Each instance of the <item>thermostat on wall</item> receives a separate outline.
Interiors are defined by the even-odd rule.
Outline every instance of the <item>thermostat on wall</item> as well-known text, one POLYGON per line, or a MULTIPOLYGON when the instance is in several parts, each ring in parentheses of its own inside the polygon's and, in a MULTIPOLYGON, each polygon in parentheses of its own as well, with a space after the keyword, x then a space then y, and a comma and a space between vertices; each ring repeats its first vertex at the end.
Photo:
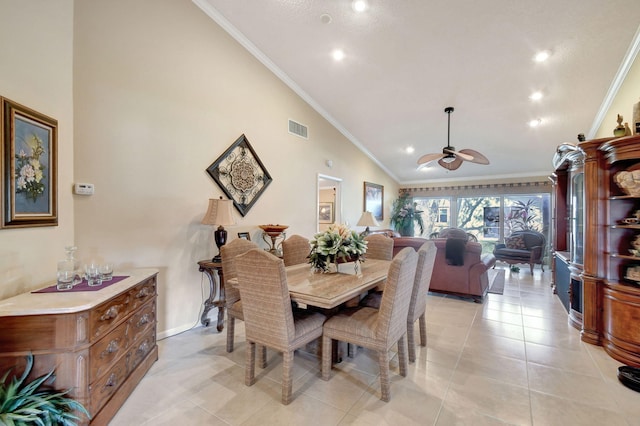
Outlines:
POLYGON ((94 185, 89 183, 76 183, 74 186, 74 193, 80 195, 93 195, 94 193, 94 185))

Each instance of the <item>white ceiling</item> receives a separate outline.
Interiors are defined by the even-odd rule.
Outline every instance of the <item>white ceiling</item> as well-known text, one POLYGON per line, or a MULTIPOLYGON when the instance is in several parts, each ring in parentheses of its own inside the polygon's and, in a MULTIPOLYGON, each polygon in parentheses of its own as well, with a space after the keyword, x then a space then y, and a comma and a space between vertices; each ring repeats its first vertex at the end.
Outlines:
POLYGON ((369 0, 369 9, 362 13, 353 12, 350 0, 192 0, 358 146, 364 150, 401 184, 485 177, 547 176, 552 170, 552 157, 558 143, 575 141, 579 132, 591 137, 597 126, 599 111, 634 40, 640 25, 640 0, 486 0, 369 0), (490 166, 466 162, 456 171, 447 171, 437 165, 418 171, 416 160, 425 153, 440 152, 447 142, 447 105, 456 108, 451 117, 451 146, 477 150, 490 159, 490 166), (533 62, 535 52, 545 49, 551 51, 551 58, 544 64, 533 62), (338 47, 347 55, 340 63, 333 60, 330 53, 338 47), (528 96, 538 89, 546 95, 535 103, 528 96), (543 121, 539 127, 531 129, 527 122, 540 117, 543 121), (323 23, 322 14, 331 16, 331 23, 323 23), (412 155, 404 151, 409 145, 416 149, 412 155))

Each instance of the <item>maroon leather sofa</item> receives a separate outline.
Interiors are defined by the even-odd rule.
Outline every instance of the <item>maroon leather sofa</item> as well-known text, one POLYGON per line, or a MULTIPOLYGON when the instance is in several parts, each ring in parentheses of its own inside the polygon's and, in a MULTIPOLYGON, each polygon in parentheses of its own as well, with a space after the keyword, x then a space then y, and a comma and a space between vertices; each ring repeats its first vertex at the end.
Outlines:
MULTIPOLYGON (((429 291, 451 294, 473 298, 475 302, 480 302, 487 292, 489 284, 487 271, 495 265, 496 259, 493 254, 482 254, 482 244, 471 241, 466 242, 462 257, 463 265, 452 265, 447 259, 446 252, 447 238, 439 238, 431 240, 436 244, 437 251, 429 291)), ((412 247, 417 251, 428 239, 417 237, 402 237, 395 231, 387 229, 371 232, 384 234, 394 239, 394 255, 406 247, 412 247)))

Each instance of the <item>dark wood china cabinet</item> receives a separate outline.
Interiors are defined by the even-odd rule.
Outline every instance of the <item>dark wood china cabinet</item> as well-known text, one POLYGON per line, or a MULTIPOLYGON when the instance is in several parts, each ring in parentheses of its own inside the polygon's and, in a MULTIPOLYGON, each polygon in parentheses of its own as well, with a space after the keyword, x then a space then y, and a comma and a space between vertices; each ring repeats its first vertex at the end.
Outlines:
POLYGON ((556 170, 551 177, 554 187, 552 199, 554 215, 552 230, 553 266, 552 286, 569 315, 569 322, 577 329, 582 329, 582 282, 581 275, 583 271, 584 257, 584 167, 585 152, 575 144, 566 143, 559 146, 554 157, 554 166, 556 170))
MULTIPOLYGON (((581 321, 581 339, 586 342, 601 345, 610 356, 625 364, 640 367, 640 254, 633 246, 640 246, 640 143, 640 135, 618 138, 607 138, 581 142, 570 148, 571 152, 578 151, 584 158, 581 166, 568 158, 561 162, 557 153, 554 165, 558 165, 552 179, 555 185, 566 184, 565 192, 557 186, 554 196, 560 198, 564 195, 564 200, 557 200, 554 206, 556 221, 553 231, 562 232, 562 221, 567 217, 565 236, 554 236, 554 253, 567 253, 570 279, 570 322, 575 326, 581 321), (582 268, 576 279, 580 281, 581 288, 580 297, 576 297, 575 293, 573 265, 580 266, 580 241, 583 245, 582 268), (579 190, 581 184, 584 190, 582 227, 580 221, 579 190), (581 305, 581 318, 572 312, 575 303, 581 305)), ((560 276, 554 270, 554 283, 560 294, 560 276)))

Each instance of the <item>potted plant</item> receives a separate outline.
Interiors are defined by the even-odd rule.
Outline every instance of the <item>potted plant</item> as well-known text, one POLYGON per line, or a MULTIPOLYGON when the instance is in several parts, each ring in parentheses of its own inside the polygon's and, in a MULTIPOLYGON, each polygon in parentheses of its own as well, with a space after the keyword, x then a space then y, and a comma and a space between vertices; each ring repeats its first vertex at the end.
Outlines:
POLYGON ((424 223, 422 215, 423 211, 419 210, 417 203, 413 201, 409 194, 405 192, 401 194, 399 198, 393 202, 392 211, 390 222, 390 225, 403 236, 409 236, 413 237, 415 234, 414 225, 418 224, 421 236, 424 231, 424 223))
POLYGON ((0 380, 0 424, 10 426, 45 425, 56 425, 73 426, 80 419, 74 412, 80 413, 90 418, 89 414, 81 403, 65 396, 70 391, 59 391, 51 389, 43 389, 42 385, 51 385, 55 379, 54 370, 29 382, 25 381, 33 366, 33 357, 30 353, 27 357, 27 364, 23 373, 20 377, 14 376, 9 380, 11 370, 7 371, 0 380))
POLYGON ((309 262, 315 270, 323 272, 328 272, 333 268, 337 269, 337 263, 346 262, 358 262, 366 252, 367 243, 361 235, 345 226, 341 225, 337 226, 332 225, 324 232, 316 234, 311 242, 311 251, 309 257, 309 262))

